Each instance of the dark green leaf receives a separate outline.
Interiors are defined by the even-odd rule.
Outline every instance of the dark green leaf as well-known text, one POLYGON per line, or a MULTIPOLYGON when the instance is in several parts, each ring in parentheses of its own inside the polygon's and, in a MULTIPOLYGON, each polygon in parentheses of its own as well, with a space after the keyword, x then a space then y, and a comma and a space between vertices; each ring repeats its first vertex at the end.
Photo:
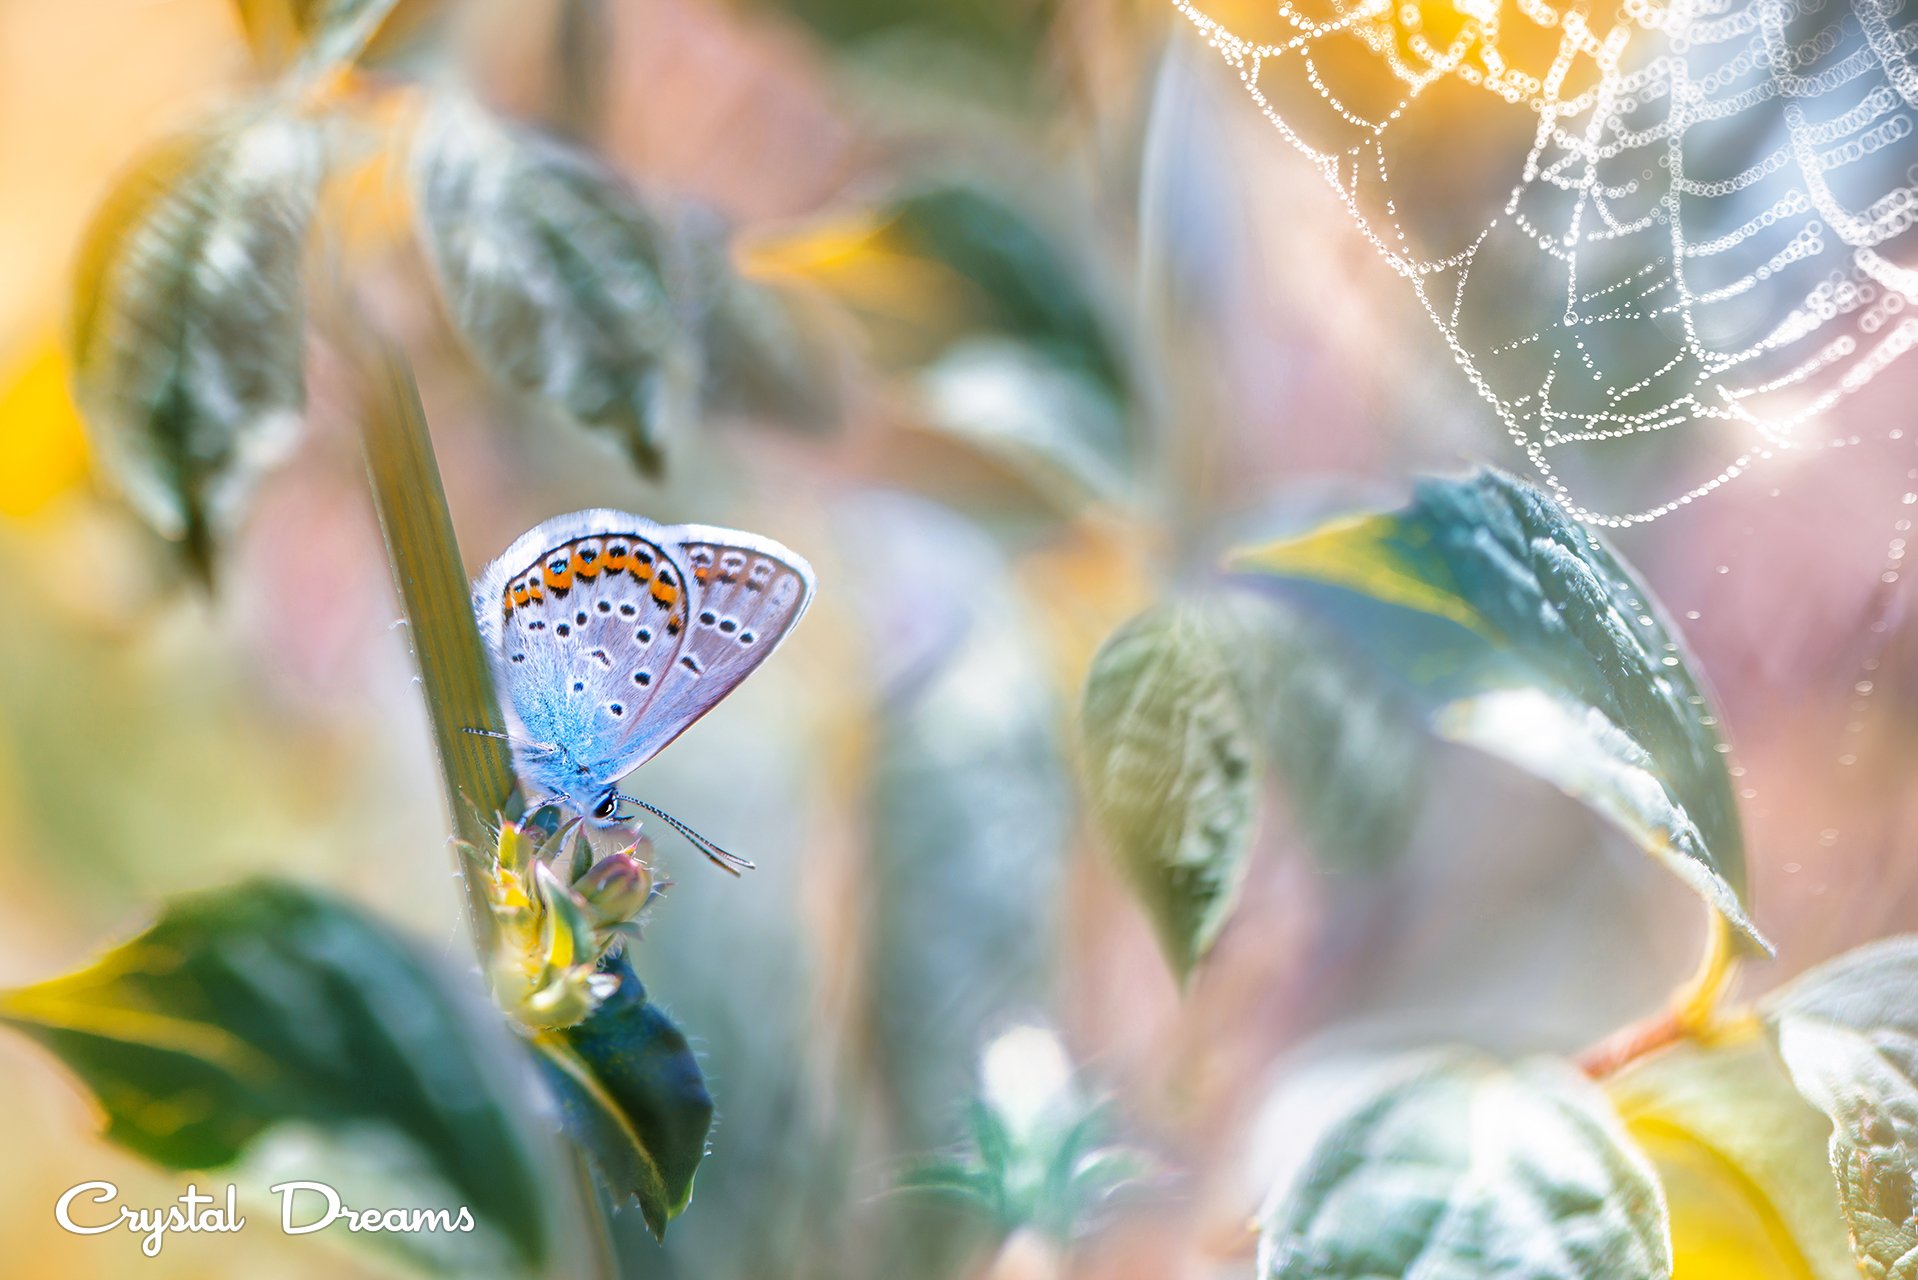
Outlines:
MULTIPOLYGON (((1100 305, 1075 246, 1014 205, 974 185, 947 184, 923 189, 882 210, 884 252, 937 269, 928 279, 945 281, 945 312, 924 317, 930 347, 912 354, 924 424, 1010 464, 1042 492, 1075 504, 1126 498, 1136 465, 1132 394, 1124 355, 1110 311, 1100 305)), ((895 317, 881 318, 898 329, 895 317)))
POLYGON ((897 200, 886 212, 888 241, 900 250, 941 264, 971 286, 975 325, 1044 350, 1059 365, 1079 371, 1121 403, 1129 396, 1124 360, 1107 321, 1065 244, 1008 202, 970 185, 934 186, 897 200))
POLYGON ((1591 1280, 1670 1280, 1672 1263, 1664 1206, 1653 1175, 1592 1086, 1563 1064, 1539 1061, 1511 1069, 1462 1053, 1436 1057, 1386 1083, 1339 1120, 1315 1146, 1300 1177, 1267 1210, 1261 1235, 1259 1274, 1267 1280, 1356 1280, 1413 1275, 1440 1280, 1591 1280))
POLYGON ((685 1037, 664 1012, 647 1000, 643 987, 623 957, 607 968, 621 978, 620 986, 587 1020, 573 1027, 542 1035, 536 1042, 544 1075, 559 1104, 566 1131, 588 1151, 601 1177, 617 1197, 636 1199, 654 1235, 663 1238, 668 1223, 684 1209, 691 1197, 694 1174, 705 1152, 714 1109, 697 1061, 685 1037))
MULTIPOLYGON (((829 43, 856 55, 889 53, 899 87, 925 89, 929 80, 951 80, 956 66, 971 72, 983 65, 998 69, 1010 86, 1017 86, 1046 65, 1036 54, 1043 48, 1047 26, 1056 10, 1056 0, 848 0, 756 0, 761 5, 780 9, 798 18, 829 43)), ((976 78, 968 87, 980 99, 976 78)))
POLYGON ((1092 799, 1102 827, 1159 932, 1167 956, 1183 978, 1206 953, 1234 907, 1249 855, 1259 763, 1257 732, 1236 679, 1233 628, 1202 600, 1172 603, 1134 619, 1109 638, 1094 659, 1083 700, 1085 762, 1092 799))
MULTIPOLYGON (((420 1173, 411 1192, 443 1191, 447 1208, 469 1207, 483 1232, 466 1240, 478 1254, 464 1257, 458 1269, 537 1271, 552 1249, 543 1139, 527 1125, 526 1076, 514 1069, 523 1061, 492 1010, 457 993, 403 941, 354 907, 290 884, 256 881, 173 902, 154 926, 83 971, 0 996, 0 1018, 48 1047, 87 1084, 106 1112, 109 1138, 168 1167, 197 1170, 229 1165, 285 1133, 313 1132, 346 1148, 381 1142, 408 1153, 420 1173)), ((355 1206, 386 1203, 341 1184, 342 1197, 355 1206)))
POLYGON ((1780 1051, 1800 1093, 1831 1120, 1829 1155, 1856 1258, 1870 1276, 1903 1277, 1918 1256, 1918 935, 1907 935, 1861 947, 1807 973, 1765 1002, 1780 1051))
POLYGON ((1754 948, 1768 948, 1741 904, 1744 876, 1742 836, 1714 716, 1676 630, 1651 595, 1596 532, 1575 524, 1545 495, 1497 471, 1485 470, 1464 481, 1425 481, 1405 510, 1334 523, 1301 537, 1243 552, 1233 562, 1243 581, 1309 602, 1328 616, 1353 650, 1367 654, 1420 702, 1434 732, 1505 758, 1560 787, 1621 828, 1713 905, 1754 948))
POLYGON ((266 113, 175 139, 147 155, 104 204, 89 232, 76 283, 72 337, 77 396, 102 455, 141 514, 165 536, 183 540, 200 568, 208 569, 214 533, 227 524, 263 469, 289 450, 304 409, 302 256, 323 158, 317 135, 301 121, 266 113))

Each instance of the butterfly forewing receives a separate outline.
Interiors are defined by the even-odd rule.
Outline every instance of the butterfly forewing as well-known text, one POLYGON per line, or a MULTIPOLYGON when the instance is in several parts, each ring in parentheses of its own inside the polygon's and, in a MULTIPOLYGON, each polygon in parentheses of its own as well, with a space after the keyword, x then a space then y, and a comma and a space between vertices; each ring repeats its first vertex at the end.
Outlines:
POLYGON ((647 756, 660 749, 729 693, 782 641, 809 604, 813 585, 809 567, 793 553, 775 543, 726 530, 684 526, 664 533, 680 535, 674 552, 691 580, 687 621, 661 689, 640 730, 647 756))

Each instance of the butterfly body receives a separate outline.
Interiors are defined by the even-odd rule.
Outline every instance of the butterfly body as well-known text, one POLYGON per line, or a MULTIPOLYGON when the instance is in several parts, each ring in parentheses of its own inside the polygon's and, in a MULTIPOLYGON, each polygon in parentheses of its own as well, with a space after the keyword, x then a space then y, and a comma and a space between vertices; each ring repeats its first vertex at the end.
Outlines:
POLYGON ((474 583, 474 608, 506 707, 515 725, 513 758, 530 800, 558 801, 604 826, 617 823, 619 780, 661 750, 741 682, 785 638, 810 602, 815 582, 807 561, 775 541, 739 531, 703 525, 663 526, 631 513, 596 508, 550 519, 518 538, 474 583))

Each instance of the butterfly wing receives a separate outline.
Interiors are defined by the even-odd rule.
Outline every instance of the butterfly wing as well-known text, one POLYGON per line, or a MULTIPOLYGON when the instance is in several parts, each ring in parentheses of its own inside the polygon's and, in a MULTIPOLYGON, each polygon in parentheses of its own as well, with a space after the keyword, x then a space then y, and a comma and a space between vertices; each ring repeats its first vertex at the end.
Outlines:
POLYGON ((784 638, 810 601, 814 578, 804 559, 769 538, 704 526, 663 526, 629 513, 600 509, 555 518, 526 533, 483 573, 475 587, 475 608, 506 697, 528 738, 556 749, 521 763, 522 772, 539 785, 571 793, 584 781, 608 785, 658 752, 739 684, 784 638))
POLYGON ((610 782, 656 753, 717 704, 766 659, 796 624, 812 600, 816 581, 808 562, 776 541, 735 530, 699 525, 679 525, 662 531, 690 582, 687 620, 669 668, 634 738, 634 758, 606 779, 610 782))

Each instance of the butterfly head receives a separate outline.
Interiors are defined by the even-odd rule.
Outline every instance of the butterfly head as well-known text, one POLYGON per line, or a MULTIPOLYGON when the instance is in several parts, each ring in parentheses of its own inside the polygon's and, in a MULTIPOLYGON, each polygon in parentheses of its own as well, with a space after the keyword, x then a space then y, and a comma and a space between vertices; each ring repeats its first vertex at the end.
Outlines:
POLYGON ((589 795, 582 799, 567 798, 576 811, 586 814, 589 820, 600 828, 609 828, 620 824, 622 820, 620 816, 622 798, 615 788, 605 788, 596 795, 589 795))

